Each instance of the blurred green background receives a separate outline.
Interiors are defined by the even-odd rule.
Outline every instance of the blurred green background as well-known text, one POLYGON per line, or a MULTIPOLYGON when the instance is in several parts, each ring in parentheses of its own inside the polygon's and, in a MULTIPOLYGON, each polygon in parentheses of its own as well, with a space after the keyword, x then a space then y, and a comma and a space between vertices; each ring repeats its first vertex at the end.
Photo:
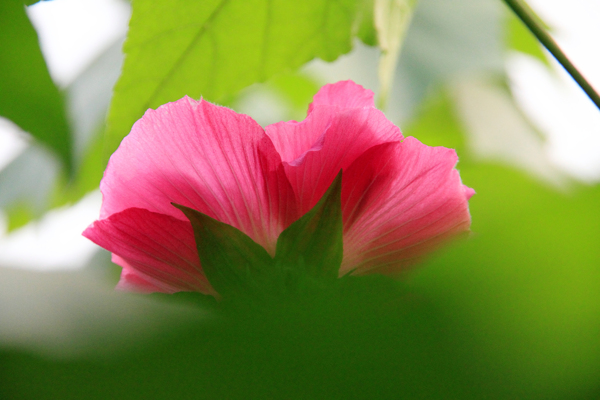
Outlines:
MULTIPOLYGON (((463 182, 478 192, 469 202, 473 221, 471 238, 447 247, 397 281, 381 276, 341 278, 337 287, 259 307, 240 301, 218 303, 197 293, 138 295, 113 292, 120 270, 102 250, 76 271, 27 271, 0 264, 0 399, 198 399, 416 398, 421 399, 592 399, 600 397, 600 188, 594 183, 583 183, 554 165, 546 154, 547 137, 517 102, 505 60, 518 51, 551 71, 552 65, 534 39, 497 0, 422 0, 408 3, 409 18, 394 22, 407 24, 399 59, 394 74, 384 112, 408 135, 430 145, 456 148, 463 182)), ((0 114, 29 132, 28 147, 0 170, 0 204, 10 236, 58 206, 72 205, 98 186, 107 158, 143 110, 188 95, 213 101, 250 115, 263 125, 285 119, 302 119, 314 93, 325 83, 350 78, 381 95, 378 72, 383 31, 374 24, 374 7, 393 6, 392 2, 341 0, 333 2, 311 0, 298 5, 284 1, 133 1, 123 69, 120 37, 67 85, 55 85, 46 66, 22 1, 4 1, 0 15, 0 114)))

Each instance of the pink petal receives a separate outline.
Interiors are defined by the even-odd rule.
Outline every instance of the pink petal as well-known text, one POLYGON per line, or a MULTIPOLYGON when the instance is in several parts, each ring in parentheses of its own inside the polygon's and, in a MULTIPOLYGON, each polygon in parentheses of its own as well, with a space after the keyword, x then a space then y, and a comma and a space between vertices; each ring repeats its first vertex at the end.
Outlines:
POLYGON ((280 159, 272 143, 258 124, 249 117, 202 100, 198 102, 186 97, 180 100, 146 112, 143 118, 136 122, 131 131, 111 158, 101 184, 103 199, 101 218, 105 218, 115 213, 134 207, 160 213, 184 220, 184 215, 170 204, 174 202, 195 209, 241 230, 270 251, 274 251, 277 236, 296 216, 292 191, 286 182, 280 159))
POLYGON ((324 193, 340 170, 348 168, 360 155, 370 148, 383 143, 399 141, 403 139, 399 129, 385 118, 384 114, 374 108, 341 109, 333 106, 316 106, 303 122, 284 122, 267 126, 266 131, 282 158, 286 174, 296 195, 300 213, 303 214, 312 208, 324 193))
POLYGON ((169 293, 174 293, 180 290, 179 289, 152 278, 136 270, 124 259, 114 254, 112 256, 112 262, 123 267, 122 269, 121 276, 116 288, 118 290, 141 293, 152 293, 156 292, 169 293))
POLYGON ((475 190, 466 186, 467 185, 463 185, 463 188, 465 192, 465 195, 468 201, 474 194, 476 194, 475 190))
POLYGON ((344 258, 339 275, 352 271, 358 274, 377 272, 390 274, 397 273, 418 261, 426 254, 437 248, 449 239, 468 232, 470 224, 470 217, 467 200, 473 191, 462 185, 458 172, 454 167, 458 160, 454 150, 441 147, 430 147, 422 144, 411 136, 400 143, 390 143, 370 148, 343 175, 342 198, 344 225, 344 258))
POLYGON ((334 84, 328 84, 323 86, 313 98, 313 102, 309 105, 308 114, 312 112, 315 106, 322 105, 336 106, 342 108, 351 108, 374 107, 374 93, 370 90, 366 89, 350 80, 338 82, 334 84))
POLYGON ((84 231, 83 235, 97 244, 113 253, 113 261, 125 268, 119 287, 127 290, 129 289, 158 291, 170 293, 178 291, 197 291, 207 294, 215 294, 202 270, 197 252, 193 231, 190 223, 165 215, 137 208, 131 208, 95 222, 84 231))

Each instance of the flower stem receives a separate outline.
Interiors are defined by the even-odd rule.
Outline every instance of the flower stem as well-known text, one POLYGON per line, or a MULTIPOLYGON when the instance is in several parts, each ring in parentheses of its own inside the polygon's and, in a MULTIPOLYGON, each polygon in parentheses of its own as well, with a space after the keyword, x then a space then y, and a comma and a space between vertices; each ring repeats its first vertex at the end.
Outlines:
POLYGON ((524 0, 504 0, 505 2, 521 20, 527 27, 574 79, 593 102, 600 110, 600 96, 570 61, 550 35, 545 30, 527 5, 524 0))

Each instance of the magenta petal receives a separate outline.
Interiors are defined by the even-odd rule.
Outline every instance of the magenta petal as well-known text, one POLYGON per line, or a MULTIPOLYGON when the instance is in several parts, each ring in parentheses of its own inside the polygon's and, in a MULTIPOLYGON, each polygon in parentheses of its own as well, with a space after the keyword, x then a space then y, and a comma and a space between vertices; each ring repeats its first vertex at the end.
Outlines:
POLYGON ((287 176, 294 191, 302 215, 312 208, 324 193, 340 170, 348 168, 360 155, 373 146, 388 142, 396 142, 403 139, 399 129, 385 118, 384 114, 374 108, 360 108, 345 110, 329 106, 317 106, 303 122, 280 123, 267 126, 266 130, 277 150, 281 155, 287 176))
POLYGON ((207 294, 215 294, 202 270, 198 256, 193 231, 190 223, 165 215, 137 208, 131 208, 95 222, 84 231, 83 235, 97 244, 113 253, 113 261, 124 268, 119 287, 126 290, 147 291, 158 291, 170 293, 178 291, 197 291, 207 294))
POLYGON ((351 108, 374 107, 374 93, 370 90, 366 89, 350 80, 338 82, 334 84, 328 84, 323 86, 314 97, 312 102, 309 107, 308 114, 312 112, 315 106, 322 105, 334 106, 342 108, 351 108))
POLYGON ((338 111, 331 107, 318 107, 318 112, 314 113, 301 122, 292 121, 275 123, 268 126, 264 129, 272 141, 276 150, 280 156, 282 161, 289 163, 297 162, 305 156, 308 152, 321 150, 322 148, 325 132, 338 111))
POLYGON ((400 143, 390 143, 371 148, 355 161, 343 176, 342 200, 344 223, 344 258, 340 272, 341 276, 350 271, 360 274, 371 272, 394 274, 419 261, 421 257, 449 239, 469 231, 470 217, 467 200, 473 191, 462 185, 458 171, 454 168, 458 160, 454 150, 441 147, 429 147, 410 137, 400 143))
POLYGON ((103 199, 101 219, 129 208, 141 208, 184 220, 182 213, 170 204, 174 202, 193 208, 243 231, 260 244, 269 249, 274 246, 277 236, 285 226, 286 220, 282 215, 294 214, 293 206, 288 199, 292 198, 291 189, 286 186, 280 159, 272 143, 258 124, 249 117, 202 100, 198 102, 187 97, 146 112, 143 118, 136 122, 131 131, 111 158, 101 184, 103 199))
POLYGON ((463 190, 464 188, 465 195, 468 201, 474 194, 476 194, 475 190, 466 186, 467 185, 463 185, 463 190))
POLYGON ((124 259, 114 254, 112 254, 112 262, 123 267, 120 278, 116 288, 118 290, 141 293, 150 293, 159 292, 171 294, 181 290, 178 288, 152 278, 136 270, 124 259))

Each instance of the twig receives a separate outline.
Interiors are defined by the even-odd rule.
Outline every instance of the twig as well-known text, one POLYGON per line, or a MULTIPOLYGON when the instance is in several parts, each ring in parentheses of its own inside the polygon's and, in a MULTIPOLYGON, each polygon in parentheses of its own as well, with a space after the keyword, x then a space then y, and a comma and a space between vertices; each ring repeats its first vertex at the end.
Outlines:
POLYGON ((549 35, 523 0, 504 0, 505 2, 536 37, 573 78, 600 110, 600 96, 577 69, 570 61, 550 35, 549 35))

